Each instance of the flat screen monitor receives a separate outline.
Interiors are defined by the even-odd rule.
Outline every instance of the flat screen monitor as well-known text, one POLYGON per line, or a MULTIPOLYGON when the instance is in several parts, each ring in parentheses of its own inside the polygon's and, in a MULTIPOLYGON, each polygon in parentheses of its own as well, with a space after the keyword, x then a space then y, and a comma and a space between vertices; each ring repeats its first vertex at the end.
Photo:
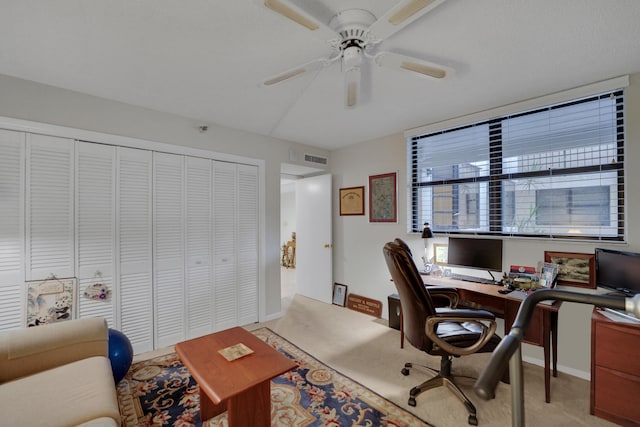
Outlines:
POLYGON ((501 239, 471 238, 465 238, 449 237, 448 246, 448 259, 447 264, 456 266, 486 270, 491 271, 502 271, 502 257, 503 243, 501 239))
POLYGON ((596 270, 596 282, 597 286, 622 292, 628 296, 632 296, 640 292, 640 253, 629 252, 599 248, 595 248, 596 270))

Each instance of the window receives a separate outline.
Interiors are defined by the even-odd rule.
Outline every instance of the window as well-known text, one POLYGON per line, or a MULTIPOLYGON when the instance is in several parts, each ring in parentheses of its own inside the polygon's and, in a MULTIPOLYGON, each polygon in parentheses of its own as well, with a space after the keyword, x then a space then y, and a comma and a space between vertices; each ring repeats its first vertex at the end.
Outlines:
POLYGON ((624 240, 624 91, 618 90, 581 99, 496 118, 451 129, 412 137, 407 140, 408 169, 411 173, 409 187, 409 232, 420 232, 424 222, 430 222, 433 230, 453 234, 486 234, 514 236, 624 240))

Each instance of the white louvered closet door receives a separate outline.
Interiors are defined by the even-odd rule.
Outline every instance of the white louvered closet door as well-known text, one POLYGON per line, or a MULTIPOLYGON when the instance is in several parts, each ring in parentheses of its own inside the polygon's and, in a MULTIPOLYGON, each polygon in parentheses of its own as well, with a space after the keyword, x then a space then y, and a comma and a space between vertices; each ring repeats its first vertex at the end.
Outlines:
POLYGON ((214 310, 215 330, 251 323, 258 320, 258 303, 257 268, 258 263, 257 178, 257 167, 240 165, 216 161, 214 165, 214 310))
POLYGON ((184 230, 185 226, 184 213, 184 156, 160 153, 154 153, 154 238, 155 328, 156 348, 168 346, 185 339, 186 333, 185 329, 184 266, 185 257, 184 252, 184 230))
POLYGON ((257 167, 246 165, 238 165, 238 249, 238 325, 244 325, 258 321, 258 245, 259 241, 258 234, 258 182, 257 167))
POLYGON ((74 140, 35 134, 27 134, 26 229, 27 252, 26 257, 26 280, 42 280, 53 274, 59 278, 73 277, 75 272, 74 235, 74 140))
POLYGON ((117 216, 116 222, 118 282, 119 328, 130 340, 136 354, 153 349, 152 231, 152 152, 141 150, 118 147, 117 152, 118 167, 116 208, 117 216))
POLYGON ((0 298, 1 305, 0 316, 0 331, 20 328, 24 326, 23 320, 25 307, 24 267, 24 211, 25 177, 25 133, 0 130, 0 298))
POLYGON ((78 317, 101 317, 106 319, 110 327, 115 326, 115 253, 116 237, 115 233, 116 147, 86 142, 76 142, 76 241, 78 292, 78 317), (102 300, 89 298, 84 294, 88 287, 100 284, 110 292, 109 297, 102 300))
POLYGON ((186 298, 187 338, 195 338, 213 331, 213 290, 211 284, 211 233, 212 227, 211 198, 211 160, 191 157, 186 157, 186 164, 186 256, 185 260, 186 298))
POLYGON ((223 330, 231 327, 238 326, 237 319, 238 307, 237 284, 237 262, 236 258, 237 244, 237 199, 236 164, 214 161, 213 188, 214 200, 213 204, 214 220, 214 256, 213 265, 214 271, 213 275, 214 297, 214 330, 223 330))

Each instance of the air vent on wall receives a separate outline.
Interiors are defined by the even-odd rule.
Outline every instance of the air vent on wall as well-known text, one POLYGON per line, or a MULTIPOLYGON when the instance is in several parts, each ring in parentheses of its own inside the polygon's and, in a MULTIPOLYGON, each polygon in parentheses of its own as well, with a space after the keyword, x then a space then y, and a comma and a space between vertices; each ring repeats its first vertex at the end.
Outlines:
POLYGON ((304 157, 305 162, 309 162, 323 165, 327 165, 328 164, 328 160, 326 157, 316 156, 308 154, 305 154, 304 157))

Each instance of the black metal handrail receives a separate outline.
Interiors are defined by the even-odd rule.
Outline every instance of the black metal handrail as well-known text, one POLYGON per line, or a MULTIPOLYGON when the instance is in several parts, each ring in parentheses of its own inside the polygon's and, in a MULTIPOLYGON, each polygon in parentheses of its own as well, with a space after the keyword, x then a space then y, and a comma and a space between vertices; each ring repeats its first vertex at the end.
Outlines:
POLYGON ((474 385, 475 394, 486 401, 495 397, 495 390, 507 367, 509 367, 512 392, 512 420, 514 426, 524 426, 524 407, 521 350, 521 343, 537 303, 547 300, 563 301, 587 304, 626 311, 640 317, 640 293, 631 299, 623 296, 598 295, 551 289, 542 289, 534 292, 525 298, 520 307, 509 334, 503 339, 493 352, 488 363, 481 373, 474 385))

